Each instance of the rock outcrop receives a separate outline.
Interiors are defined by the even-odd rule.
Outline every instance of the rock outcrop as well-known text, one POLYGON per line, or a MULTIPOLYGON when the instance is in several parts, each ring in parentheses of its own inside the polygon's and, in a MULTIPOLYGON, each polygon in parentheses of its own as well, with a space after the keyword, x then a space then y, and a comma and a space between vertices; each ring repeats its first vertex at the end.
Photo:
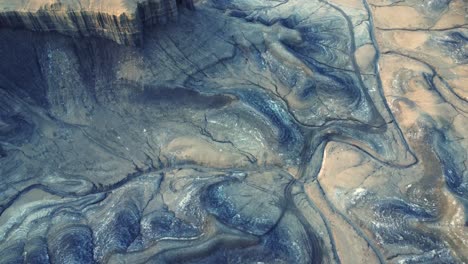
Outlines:
POLYGON ((0 28, 12 28, 25 29, 40 32, 57 32, 76 37, 100 37, 112 40, 120 44, 129 45, 140 45, 142 37, 142 33, 145 27, 164 24, 177 19, 179 7, 193 9, 193 0, 133 0, 119 1, 115 0, 107 1, 105 5, 100 0, 88 1, 80 1, 30 0, 28 1, 5 1, 0 4, 0 28))

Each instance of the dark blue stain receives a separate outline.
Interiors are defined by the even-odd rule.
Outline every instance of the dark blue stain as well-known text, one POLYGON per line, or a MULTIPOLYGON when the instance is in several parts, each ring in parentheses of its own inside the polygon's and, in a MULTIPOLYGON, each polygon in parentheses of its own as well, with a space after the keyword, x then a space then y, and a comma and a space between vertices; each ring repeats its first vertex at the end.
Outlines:
MULTIPOLYGON (((39 44, 34 41, 24 41, 25 38, 20 37, 16 34, 12 34, 8 31, 4 31, 0 33, 0 61, 5 63, 0 63, 0 89, 8 91, 20 98, 22 98, 27 101, 31 100, 36 104, 45 108, 49 108, 49 103, 46 94, 48 85, 45 81, 41 68, 39 54, 46 51, 41 49, 39 44)), ((4 98, 0 98, 0 104, 5 104, 1 101, 4 98)))
POLYGON ((410 205, 402 200, 392 199, 379 202, 373 206, 373 209, 379 216, 380 221, 388 224, 374 226, 374 231, 386 244, 410 245, 415 246, 425 251, 433 250, 441 247, 442 245, 438 237, 429 233, 424 233, 409 226, 408 220, 413 219, 420 221, 432 221, 436 219, 436 215, 424 208, 416 205, 410 205))
POLYGON ((27 253, 25 254, 25 258, 24 263, 27 264, 43 264, 50 263, 46 245, 47 245, 46 240, 42 238, 34 238, 27 242, 27 253))
POLYGON ((341 73, 335 72, 330 73, 325 76, 331 79, 328 83, 326 79, 316 86, 320 87, 324 91, 331 95, 335 95, 336 97, 343 96, 351 101, 356 100, 360 95, 359 89, 358 89, 351 76, 342 72, 341 73))
POLYGON ((288 259, 292 261, 294 258, 295 252, 291 249, 291 243, 292 242, 288 241, 289 237, 287 233, 278 228, 274 230, 270 233, 264 238, 264 247, 269 251, 274 253, 275 258, 284 259, 288 259))
POLYGON ((306 88, 302 89, 298 95, 301 99, 307 99, 317 96, 317 83, 316 81, 313 81, 309 82, 306 88))
POLYGON ((352 72, 332 67, 332 66, 317 60, 317 58, 321 58, 324 53, 328 52, 334 55, 334 51, 328 48, 325 48, 319 44, 320 40, 320 35, 310 34, 308 41, 313 42, 309 45, 301 45, 299 46, 287 43, 283 43, 286 49, 293 54, 309 67, 313 72, 317 73, 313 81, 312 87, 318 89, 322 92, 328 94, 331 98, 335 98, 346 103, 352 103, 361 97, 361 90, 358 85, 357 76, 352 72), (318 54, 318 56, 314 56, 314 54, 318 54))
POLYGON ((306 99, 318 93, 322 94, 329 98, 339 101, 345 108, 360 98, 362 93, 356 80, 350 73, 340 70, 329 68, 320 65, 308 57, 299 54, 295 54, 307 65, 317 73, 313 79, 307 82, 307 86, 299 95, 302 99, 306 99))
POLYGON ((430 0, 432 1, 428 1, 428 5, 433 11, 440 12, 446 9, 451 1, 452 0, 430 0))
POLYGON ((173 237, 192 237, 198 235, 199 233, 198 229, 192 225, 176 217, 174 212, 163 210, 165 211, 156 211, 147 216, 149 219, 150 229, 152 233, 151 236, 152 238, 173 237))
POLYGON ((140 215, 139 211, 137 207, 133 205, 120 211, 116 214, 109 231, 109 234, 111 237, 108 242, 118 251, 126 249, 134 240, 140 232, 140 215))
POLYGON ((451 142, 448 142, 444 133, 440 131, 434 134, 434 138, 436 143, 435 146, 436 153, 441 163, 444 174, 446 184, 449 189, 453 192, 461 196, 466 196, 467 192, 466 184, 464 183, 462 175, 463 169, 460 165, 456 163, 457 158, 453 156, 452 153, 456 153, 456 151, 450 147, 451 142))
POLYGON ((267 17, 261 16, 260 17, 250 18, 252 19, 247 19, 245 20, 249 22, 260 23, 267 26, 271 26, 280 20, 276 18, 274 18, 272 19, 267 17))
POLYGON ((424 79, 429 85, 429 89, 438 93, 439 93, 435 86, 434 81, 433 83, 434 75, 435 74, 429 73, 425 73, 423 72, 422 74, 424 79))
POLYGON ((289 150, 297 149, 298 145, 303 139, 298 126, 293 121, 291 117, 285 109, 278 103, 264 93, 254 90, 243 89, 233 92, 238 96, 247 104, 256 110, 268 119, 279 131, 279 145, 289 150))
POLYGON ((245 12, 240 10, 233 10, 229 12, 229 15, 233 17, 240 18, 244 18, 249 15, 245 12))
POLYGON ((49 241, 50 246, 51 258, 53 263, 94 263, 93 254, 93 238, 91 229, 85 226, 73 226, 61 231, 60 236, 56 238, 56 241, 49 241))
MULTIPOLYGON (((443 247, 440 241, 436 236, 432 234, 419 232, 410 228, 406 226, 398 226, 393 228, 389 228, 379 227, 374 229, 374 231, 385 243, 390 245, 392 244, 400 246, 409 245, 416 247, 424 251, 429 251, 443 247)), ((391 223, 387 225, 392 225, 391 223)))
MULTIPOLYGON (((184 263, 197 264, 209 264, 228 263, 232 264, 255 263, 301 263, 297 249, 291 245, 291 241, 295 240, 284 230, 277 229, 269 233, 262 237, 260 243, 256 246, 245 248, 228 248, 220 247, 213 251, 209 256, 184 262, 184 263)), ((321 259, 317 258, 312 258, 314 263, 322 263, 321 259)))
POLYGON ((96 257, 98 260, 114 252, 124 252, 138 236, 140 232, 140 212, 137 206, 132 203, 128 203, 126 204, 120 204, 111 221, 105 226, 103 231, 96 241, 98 251, 96 251, 96 257))
POLYGON ((23 263, 23 259, 24 243, 20 242, 21 243, 16 243, 7 247, 2 251, 0 253, 0 263, 5 264, 12 264, 23 263))
POLYGON ((253 23, 259 23, 269 27, 274 25, 275 24, 279 24, 284 27, 286 28, 293 29, 297 26, 299 20, 301 20, 298 16, 294 15, 292 15, 287 18, 274 18, 263 16, 253 16, 249 17, 249 13, 246 11, 236 10, 234 10, 229 13, 232 17, 242 18, 246 20, 245 21, 253 23))
MULTIPOLYGON (((348 43, 349 40, 346 34, 337 30, 333 35, 327 27, 317 23, 306 27, 300 27, 296 28, 301 35, 304 42, 302 45, 300 45, 301 50, 307 50, 310 52, 318 53, 320 57, 325 54, 320 54, 326 49, 332 53, 336 49, 340 48, 340 44, 348 43)), ((349 48, 346 44, 343 48, 345 52, 349 48)), ((345 27, 344 23, 342 27, 345 27)))
POLYGON ((142 94, 138 95, 136 98, 137 102, 158 106, 160 107, 178 105, 181 107, 188 107, 194 109, 220 108, 231 103, 232 99, 222 94, 208 95, 204 95, 194 90, 177 87, 174 88, 146 86, 142 94))
POLYGON ((250 22, 260 23, 266 26, 273 26, 274 24, 278 24, 286 28, 291 29, 295 29, 297 25, 299 20, 301 20, 302 19, 298 16, 296 15, 292 15, 287 18, 269 18, 260 16, 260 17, 256 16, 252 16, 251 20, 246 20, 250 22))
POLYGON ((257 200, 253 199, 253 197, 243 198, 236 198, 239 199, 248 199, 239 203, 234 196, 235 189, 244 187, 236 180, 229 180, 209 186, 202 197, 202 202, 207 211, 216 217, 221 222, 233 227, 246 231, 252 234, 257 234, 257 235, 265 233, 272 228, 277 220, 277 215, 273 213, 266 219, 262 218, 261 220, 255 216, 255 212, 250 210, 249 208, 255 208, 256 203, 265 203, 264 200, 269 198, 262 197, 257 200))
POLYGON ((466 43, 468 41, 468 37, 463 34, 464 33, 457 31, 453 31, 455 32, 451 32, 448 34, 452 40, 452 42, 457 43, 466 43))
POLYGON ((8 142, 17 145, 21 144, 26 141, 30 139, 34 131, 34 125, 27 121, 26 118, 18 114, 8 115, 10 114, 0 114, 0 122, 3 122, 2 127, 0 127, 0 141, 8 142))
POLYGON ((457 31, 453 31, 445 35, 445 37, 440 40, 440 42, 451 55, 454 56, 463 63, 466 63, 468 60, 468 51, 467 53, 465 47, 468 41, 468 37, 466 36, 461 32, 457 31))
MULTIPOLYGON (((301 256, 305 253, 309 258, 310 263, 322 263, 323 251, 319 241, 314 236, 316 235, 311 236, 304 234, 297 236, 292 236, 286 225, 275 228, 274 230, 263 237, 263 244, 264 252, 272 252, 274 259, 279 259, 283 260, 287 263, 299 263, 305 260, 301 260, 301 256), (301 244, 300 250, 292 244, 292 241, 301 244)), ((288 224, 298 224, 293 221, 288 224)))
POLYGON ((201 201, 205 208, 211 213, 215 215, 220 219, 227 222, 235 216, 237 212, 236 211, 233 204, 229 202, 229 197, 226 197, 220 189, 231 182, 238 182, 238 180, 228 180, 230 181, 225 181, 211 185, 207 189, 201 196, 201 201))
POLYGON ((414 218, 428 220, 436 217, 430 212, 422 207, 415 205, 410 205, 401 200, 393 199, 378 203, 375 206, 375 211, 379 213, 383 217, 387 218, 388 217, 395 217, 414 218))
POLYGON ((292 29, 296 28, 299 22, 297 21, 302 20, 299 16, 295 15, 292 15, 287 18, 281 19, 278 21, 281 25, 287 28, 292 29))
POLYGON ((0 159, 1 159, 7 156, 7 154, 5 150, 3 149, 1 145, 0 146, 0 159))
POLYGON ((50 263, 49 258, 47 254, 47 249, 39 251, 28 251, 28 253, 26 256, 24 263, 27 264, 46 264, 50 263))

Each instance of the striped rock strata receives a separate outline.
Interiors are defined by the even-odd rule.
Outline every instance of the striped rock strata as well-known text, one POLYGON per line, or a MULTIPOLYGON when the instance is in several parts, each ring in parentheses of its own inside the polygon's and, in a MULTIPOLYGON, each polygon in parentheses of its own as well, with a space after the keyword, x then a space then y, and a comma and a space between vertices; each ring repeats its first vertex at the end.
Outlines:
POLYGON ((78 1, 66 0, 62 1, 50 0, 35 0, 21 1, 1 0, 0 5, 0 28, 14 28, 25 29, 40 32, 57 32, 75 37, 100 37, 112 40, 120 44, 129 45, 140 45, 144 27, 164 24, 177 19, 179 6, 193 9, 192 0, 128 0, 122 1, 114 0, 108 1, 96 0, 86 1, 82 0, 78 1))

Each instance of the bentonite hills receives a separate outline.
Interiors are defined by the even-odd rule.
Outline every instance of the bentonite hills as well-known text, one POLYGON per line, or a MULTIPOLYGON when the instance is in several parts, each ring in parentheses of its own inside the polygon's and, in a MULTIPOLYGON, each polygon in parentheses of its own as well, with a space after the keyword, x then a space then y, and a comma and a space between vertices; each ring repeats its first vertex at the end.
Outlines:
POLYGON ((468 33, 466 0, 11 0, 0 0, 0 263, 62 264, 101 263, 313 264, 318 263, 468 263, 468 33))

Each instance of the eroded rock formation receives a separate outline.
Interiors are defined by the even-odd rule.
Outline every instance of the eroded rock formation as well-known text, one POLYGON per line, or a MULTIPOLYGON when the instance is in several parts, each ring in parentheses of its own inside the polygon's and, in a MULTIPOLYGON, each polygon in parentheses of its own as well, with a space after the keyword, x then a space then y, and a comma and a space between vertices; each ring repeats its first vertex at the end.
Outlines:
MULTIPOLYGON (((209 0, 196 2, 196 13, 181 9, 177 23, 145 28, 140 48, 99 38, 7 28, 0 28, 0 263, 402 263, 464 263, 468 262, 467 211, 468 192, 467 159, 467 38, 466 13, 463 0, 283 0, 209 0)), ((160 12, 148 1, 139 19, 159 24, 160 12)), ((98 7, 111 15, 120 14, 121 0, 98 7)), ((181 8, 188 3, 177 2, 181 8)))

